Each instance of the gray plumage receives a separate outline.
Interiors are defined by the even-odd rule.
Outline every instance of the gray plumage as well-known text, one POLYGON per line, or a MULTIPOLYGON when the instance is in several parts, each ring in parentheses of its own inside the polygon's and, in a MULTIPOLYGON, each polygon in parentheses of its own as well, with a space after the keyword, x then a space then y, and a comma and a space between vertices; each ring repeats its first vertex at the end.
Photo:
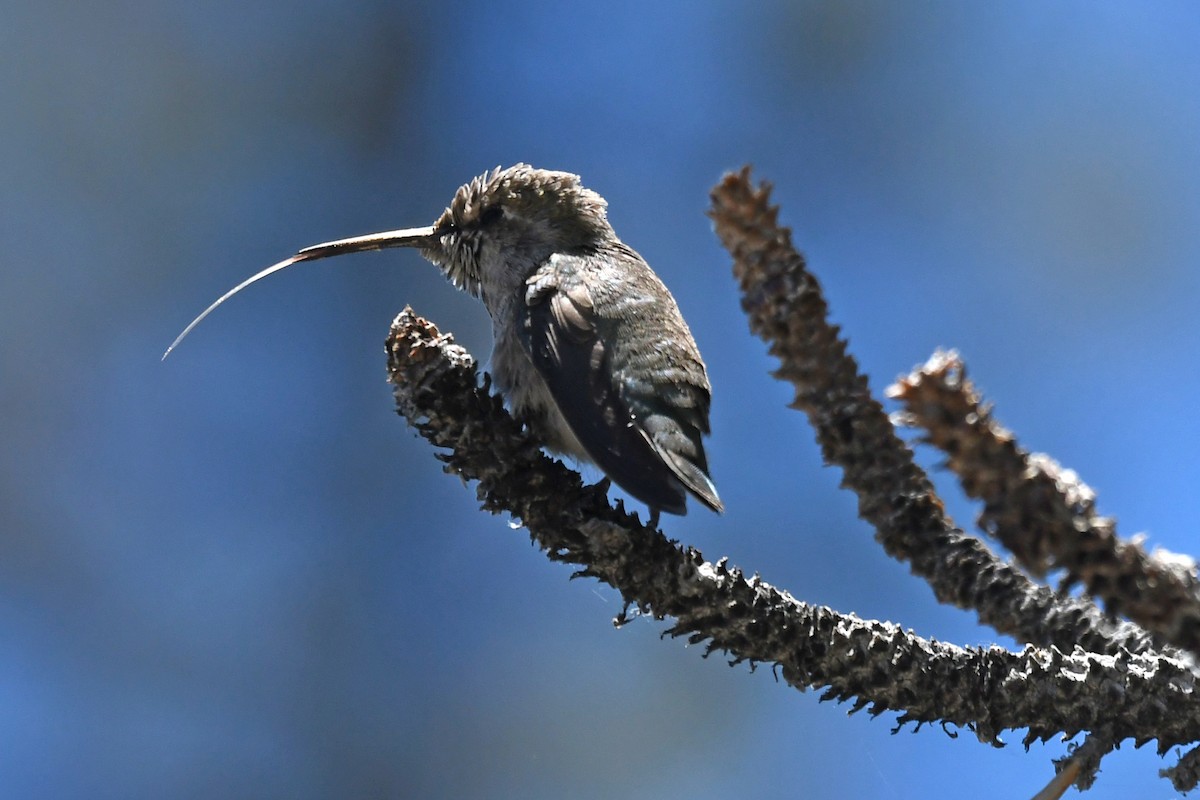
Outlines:
POLYGON ((701 437, 709 432, 710 385, 696 344, 671 294, 638 253, 619 240, 607 219, 605 199, 580 184, 578 176, 519 165, 476 178, 461 188, 433 228, 444 232, 437 247, 422 250, 456 284, 482 300, 493 321, 492 369, 497 386, 507 395, 514 411, 556 451, 595 462, 613 481, 653 508, 677 514, 685 513, 685 488, 716 511, 723 508, 709 474, 701 437))
POLYGON ((698 348, 669 291, 641 257, 618 238, 607 220, 605 199, 582 186, 577 175, 518 165, 479 176, 459 189, 445 212, 428 228, 398 230, 317 245, 250 278, 218 300, 182 333, 168 352, 221 302, 260 278, 298 262, 364 250, 404 246, 417 248, 457 286, 482 300, 493 321, 494 347, 490 365, 496 386, 506 395, 515 414, 552 450, 596 463, 612 480, 652 509, 683 515, 688 491, 716 512, 724 509, 709 475, 702 437, 709 433, 710 386, 698 348))

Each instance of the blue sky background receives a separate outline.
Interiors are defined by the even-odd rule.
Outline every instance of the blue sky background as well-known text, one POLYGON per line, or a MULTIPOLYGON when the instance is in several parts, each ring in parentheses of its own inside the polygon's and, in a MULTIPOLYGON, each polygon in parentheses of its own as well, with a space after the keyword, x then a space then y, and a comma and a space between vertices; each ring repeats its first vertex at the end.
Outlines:
MULTIPOLYGON (((751 161, 768 180, 877 393, 941 345, 960 348, 974 377, 1024 444, 1079 470, 1126 535, 1146 530, 1150 544, 1195 554, 1197 517, 1200 210, 1200 12, 1187 3, 818 3, 394 4, 370 0, 48 3, 6 7, 0 33, 0 234, 5 242, 0 290, 0 784, 11 797, 755 798, 1030 796, 1048 780, 1062 744, 998 750, 933 729, 891 737, 890 715, 873 721, 669 639, 648 619, 614 631, 617 594, 549 562, 503 519, 488 517, 393 412, 381 348, 391 317, 409 303, 484 358, 491 343, 486 313, 410 251, 305 265, 258 285, 221 309, 164 365, 157 358, 183 325, 231 284, 311 242, 432 221, 462 182, 491 167, 521 161, 575 172, 610 201, 611 222, 671 286, 707 359, 715 392, 710 460, 729 513, 664 519, 668 534, 814 601, 966 645, 998 641, 969 614, 936 605, 927 587, 881 553, 835 471, 822 468, 812 433, 741 316, 728 262, 702 212, 721 172, 751 161)), ((1126 747, 1106 760, 1094 797, 1171 796, 1155 754, 1126 747)), ((941 483, 961 525, 977 513, 942 475, 941 483)))

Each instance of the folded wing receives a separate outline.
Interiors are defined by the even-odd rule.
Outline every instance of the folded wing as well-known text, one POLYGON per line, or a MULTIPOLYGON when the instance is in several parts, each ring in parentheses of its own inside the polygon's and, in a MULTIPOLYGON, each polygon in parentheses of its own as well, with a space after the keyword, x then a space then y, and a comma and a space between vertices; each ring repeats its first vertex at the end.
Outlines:
POLYGON ((612 269, 611 262, 595 262, 596 256, 556 255, 528 281, 521 340, 564 418, 595 463, 617 484, 650 507, 677 514, 686 513, 686 489, 715 511, 724 510, 708 472, 701 437, 708 432, 709 390, 703 367, 689 334, 685 343, 672 334, 686 329, 673 302, 619 290, 601 295, 633 270, 643 270, 658 282, 636 252, 623 251, 637 262, 621 264, 623 273, 603 275, 594 271, 612 269), (585 281, 589 272, 601 282, 585 281), (594 297, 588 282, 598 287, 594 297))

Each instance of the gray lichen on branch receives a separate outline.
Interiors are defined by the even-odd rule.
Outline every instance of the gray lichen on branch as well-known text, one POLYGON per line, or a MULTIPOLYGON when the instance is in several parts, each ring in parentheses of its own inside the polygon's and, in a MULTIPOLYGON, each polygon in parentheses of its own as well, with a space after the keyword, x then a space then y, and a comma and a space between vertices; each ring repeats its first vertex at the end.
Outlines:
POLYGON ((753 187, 747 170, 726 176, 713 191, 711 215, 718 235, 731 255, 752 331, 766 341, 781 363, 776 376, 791 383, 797 392, 793 406, 806 412, 817 434, 826 462, 844 468, 843 486, 858 494, 860 516, 875 527, 876 537, 890 555, 909 562, 913 572, 928 581, 940 601, 976 610, 982 622, 1023 642, 1069 650, 1078 645, 1095 652, 1140 651, 1151 645, 1149 635, 1132 625, 1112 622, 1091 602, 1061 596, 1044 586, 1034 583, 995 556, 980 540, 955 527, 924 471, 914 462, 912 452, 897 435, 881 404, 871 396, 866 375, 861 374, 837 326, 831 323, 819 283, 791 242, 790 231, 777 223, 778 209, 770 203, 770 186, 753 187))
POLYGON ((1095 493, 1073 470, 1064 469, 1049 456, 1025 451, 1010 432, 998 423, 968 377, 961 357, 953 351, 938 351, 928 362, 894 384, 888 392, 905 406, 904 423, 925 430, 924 440, 942 451, 967 495, 985 503, 978 522, 981 529, 995 536, 1036 578, 1058 568, 1063 571, 1062 589, 1081 583, 1089 594, 1104 601, 1111 613, 1124 615, 1171 644, 1200 655, 1200 585, 1192 559, 1146 552, 1138 542, 1122 540, 1117 534, 1115 520, 1097 513, 1095 493))

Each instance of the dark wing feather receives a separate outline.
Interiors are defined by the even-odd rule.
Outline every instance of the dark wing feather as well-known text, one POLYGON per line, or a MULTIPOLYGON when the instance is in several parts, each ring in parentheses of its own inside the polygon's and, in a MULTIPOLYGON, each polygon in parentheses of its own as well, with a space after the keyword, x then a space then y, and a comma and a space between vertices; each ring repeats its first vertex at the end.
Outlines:
MULTIPOLYGON (((588 266, 586 258, 559 255, 530 279, 522 323, 522 341, 566 421, 593 461, 617 484, 650 507, 677 514, 686 514, 685 487, 715 511, 723 508, 709 477, 700 438, 707 430, 708 388, 685 382, 664 387, 618 377, 615 362, 627 362, 634 353, 619 351, 617 332, 623 320, 598 312, 580 272, 588 266)), ((655 369, 655 364, 645 364, 642 371, 655 369)))

